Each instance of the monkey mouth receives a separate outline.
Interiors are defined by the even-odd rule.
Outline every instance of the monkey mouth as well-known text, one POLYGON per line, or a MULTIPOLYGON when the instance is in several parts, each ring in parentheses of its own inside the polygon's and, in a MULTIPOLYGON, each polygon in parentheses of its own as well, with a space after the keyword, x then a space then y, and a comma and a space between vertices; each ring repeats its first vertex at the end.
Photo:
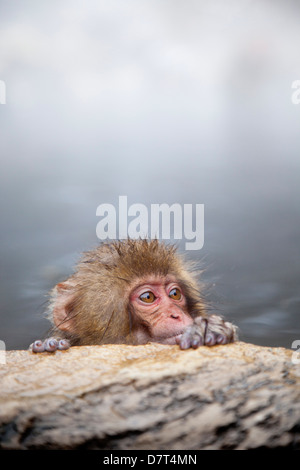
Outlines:
POLYGON ((164 338, 157 339, 159 340, 156 341, 162 344, 174 345, 178 344, 178 342, 182 334, 182 332, 181 333, 177 333, 176 335, 169 336, 164 338))

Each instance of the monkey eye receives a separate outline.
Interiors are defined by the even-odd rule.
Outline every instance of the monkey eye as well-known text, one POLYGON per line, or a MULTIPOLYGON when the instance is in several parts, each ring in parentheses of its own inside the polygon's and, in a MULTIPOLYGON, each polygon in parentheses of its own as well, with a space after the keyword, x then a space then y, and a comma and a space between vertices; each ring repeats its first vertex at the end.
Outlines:
POLYGON ((147 303, 153 303, 156 297, 154 295, 151 291, 147 291, 139 296, 139 299, 144 302, 147 303))
POLYGON ((181 298, 181 292, 178 288, 174 288, 170 291, 169 296, 169 297, 175 300, 180 300, 181 298))

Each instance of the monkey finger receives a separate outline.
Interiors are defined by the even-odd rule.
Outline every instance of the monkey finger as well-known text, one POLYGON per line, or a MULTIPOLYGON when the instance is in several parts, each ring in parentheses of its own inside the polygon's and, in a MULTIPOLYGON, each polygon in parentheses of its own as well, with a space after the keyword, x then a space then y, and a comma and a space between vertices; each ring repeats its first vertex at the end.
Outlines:
POLYGON ((55 338, 48 338, 50 339, 46 339, 44 343, 45 350, 49 352, 55 352, 58 348, 59 343, 58 342, 55 338))
POLYGON ((222 334, 219 334, 216 339, 216 343, 218 344, 222 344, 223 345, 228 343, 228 341, 226 335, 222 334))
POLYGON ((185 333, 186 334, 182 334, 179 340, 179 345, 182 350, 189 349, 191 346, 191 337, 190 335, 185 333))
POLYGON ((201 336, 197 334, 195 335, 194 335, 192 340, 191 343, 191 347, 194 349, 198 348, 199 346, 203 345, 203 340, 201 336))
POLYGON ((61 350, 66 350, 70 348, 70 344, 68 340, 64 339, 62 339, 58 341, 58 349, 61 350))
POLYGON ((29 350, 30 348, 32 352, 37 353, 44 352, 45 350, 44 344, 43 341, 39 340, 36 340, 35 342, 30 345, 29 350))
POLYGON ((193 326, 194 327, 187 328, 187 330, 183 333, 179 339, 179 344, 181 349, 187 349, 191 348, 191 347, 195 349, 197 348, 203 344, 203 339, 201 335, 197 329, 195 332, 195 327, 193 326))
POLYGON ((217 340, 217 335, 212 332, 208 332, 205 337, 205 345, 210 346, 212 346, 216 344, 217 340))
POLYGON ((179 346, 181 339, 182 335, 179 335, 175 337, 175 341, 177 345, 178 344, 179 346))

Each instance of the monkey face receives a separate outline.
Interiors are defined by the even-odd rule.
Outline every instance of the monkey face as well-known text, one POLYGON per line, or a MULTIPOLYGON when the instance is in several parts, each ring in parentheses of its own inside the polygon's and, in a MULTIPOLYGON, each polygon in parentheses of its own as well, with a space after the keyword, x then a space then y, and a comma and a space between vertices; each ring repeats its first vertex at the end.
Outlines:
POLYGON ((181 335, 185 328, 193 323, 193 318, 187 313, 186 299, 182 289, 173 277, 170 276, 166 277, 155 277, 149 278, 134 288, 130 296, 130 304, 133 310, 133 326, 135 334, 139 341, 153 341, 168 344, 176 344, 176 340, 181 335))

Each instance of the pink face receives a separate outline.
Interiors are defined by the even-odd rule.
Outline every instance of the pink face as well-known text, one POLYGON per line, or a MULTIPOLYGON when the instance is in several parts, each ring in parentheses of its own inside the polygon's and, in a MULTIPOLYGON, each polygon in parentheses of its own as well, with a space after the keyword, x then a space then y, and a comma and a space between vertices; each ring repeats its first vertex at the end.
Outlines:
POLYGON ((173 278, 168 277, 166 278, 149 278, 146 282, 135 287, 130 296, 130 302, 133 308, 135 315, 135 333, 138 341, 153 341, 168 344, 176 344, 176 340, 182 333, 185 328, 193 323, 191 316, 187 312, 186 303, 186 299, 182 290, 173 278))

